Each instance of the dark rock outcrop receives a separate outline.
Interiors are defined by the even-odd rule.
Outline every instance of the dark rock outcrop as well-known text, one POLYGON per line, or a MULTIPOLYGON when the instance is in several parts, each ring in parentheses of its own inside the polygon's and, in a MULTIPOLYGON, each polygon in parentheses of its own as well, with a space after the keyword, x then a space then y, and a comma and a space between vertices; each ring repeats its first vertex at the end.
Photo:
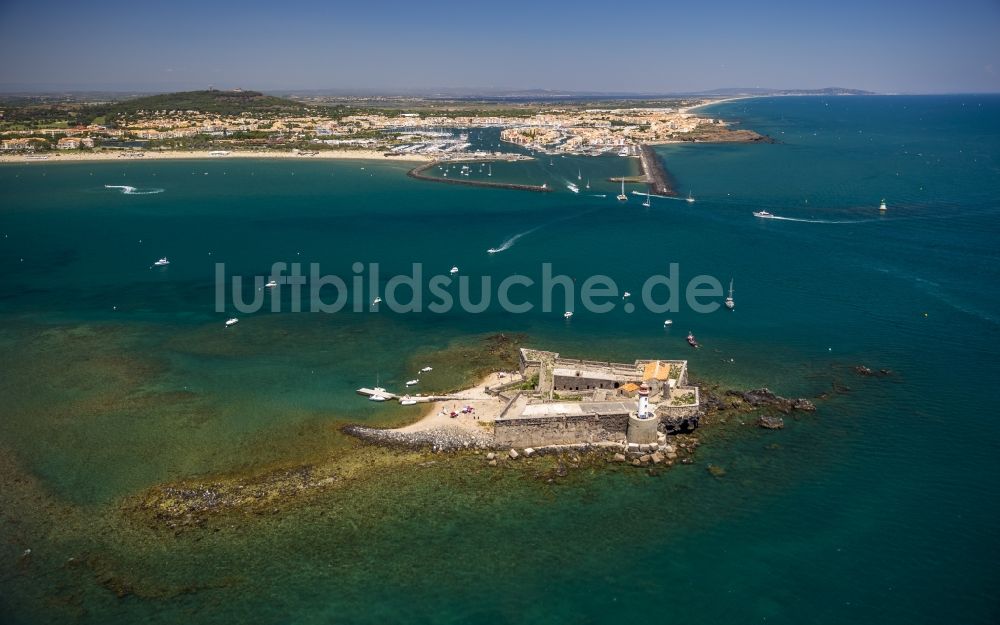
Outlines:
POLYGON ((775 394, 767 388, 762 388, 746 391, 738 391, 732 390, 726 391, 726 395, 738 398, 753 408, 772 408, 787 414, 793 410, 806 411, 815 411, 815 405, 805 398, 793 399, 788 399, 775 394))
POLYGON ((758 418, 757 424, 761 427, 767 429, 780 429, 784 428, 784 422, 783 418, 776 416, 763 415, 758 418))

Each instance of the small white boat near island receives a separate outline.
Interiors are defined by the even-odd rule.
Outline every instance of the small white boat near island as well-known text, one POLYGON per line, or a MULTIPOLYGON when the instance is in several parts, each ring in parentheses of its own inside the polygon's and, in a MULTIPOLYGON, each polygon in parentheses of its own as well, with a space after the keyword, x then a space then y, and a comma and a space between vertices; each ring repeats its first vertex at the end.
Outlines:
POLYGON ((232 326, 238 323, 239 319, 234 317, 229 319, 225 321, 225 326, 227 327, 232 326))
MULTIPOLYGON (((371 391, 369 398, 370 401, 383 402, 387 400, 387 393, 386 389, 380 386, 380 380, 378 375, 376 385, 371 391)), ((359 389, 359 393, 363 390, 368 390, 366 389, 359 389)))
POLYGON ((170 264, 170 262, 166 257, 162 257, 162 258, 158 260, 153 263, 154 266, 166 266, 170 264))
POLYGON ((563 315, 565 319, 570 319, 573 315, 574 313, 570 311, 566 311, 563 315))
POLYGON ((664 327, 668 327, 672 325, 673 323, 674 322, 670 319, 668 319, 664 321, 663 324, 664 327))
POLYGON ((458 273, 459 272, 459 268, 457 266, 453 266, 449 271, 449 273, 453 275, 458 273))

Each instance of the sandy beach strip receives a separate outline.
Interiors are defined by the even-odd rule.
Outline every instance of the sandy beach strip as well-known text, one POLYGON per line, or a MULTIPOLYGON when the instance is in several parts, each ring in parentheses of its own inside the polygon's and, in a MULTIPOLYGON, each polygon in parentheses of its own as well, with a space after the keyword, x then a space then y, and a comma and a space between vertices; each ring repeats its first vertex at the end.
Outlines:
POLYGON ((486 392, 487 387, 497 386, 520 378, 516 374, 512 379, 509 375, 502 378, 495 372, 478 381, 476 385, 453 394, 454 399, 431 403, 421 419, 410 425, 397 429, 401 432, 417 432, 437 429, 443 427, 457 427, 476 430, 481 427, 480 423, 491 422, 506 408, 507 402, 486 392), (460 411, 469 406, 473 408, 475 412, 464 414, 460 411), (451 412, 459 413, 456 417, 451 417, 451 412))
POLYGON ((690 113, 704 107, 728 102, 756 98, 762 96, 748 95, 746 96, 742 96, 730 97, 721 99, 709 100, 704 101, 696 105, 677 109, 681 113, 690 113))
POLYGON ((324 150, 306 155, 290 152, 237 150, 230 151, 225 155, 213 155, 211 151, 183 151, 179 150, 161 151, 156 150, 142 151, 143 156, 128 155, 120 150, 110 151, 78 152, 74 151, 54 152, 36 155, 14 154, 0 154, 0 163, 39 163, 44 164, 107 161, 136 161, 210 159, 214 160, 243 159, 293 159, 306 161, 311 160, 375 160, 387 162, 426 162, 435 160, 432 156, 408 154, 385 156, 383 152, 375 150, 324 150), (49 158, 38 158, 45 155, 49 158))

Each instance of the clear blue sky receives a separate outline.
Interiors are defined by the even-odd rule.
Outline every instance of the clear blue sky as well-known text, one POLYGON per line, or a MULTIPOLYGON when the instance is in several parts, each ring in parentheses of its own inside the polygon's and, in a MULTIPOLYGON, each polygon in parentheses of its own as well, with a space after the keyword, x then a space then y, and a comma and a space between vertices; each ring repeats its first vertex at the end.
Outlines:
POLYGON ((175 2, 99 0, 88 1, 0 0, 0 90, 100 89, 162 91, 213 86, 273 90, 316 89, 404 91, 443 88, 544 88, 557 90, 670 92, 732 87, 814 88, 832 86, 915 93, 1000 91, 1000 0, 954 0, 787 2, 732 0, 673 2, 661 0, 551 2, 539 0, 437 2, 433 0, 287 1, 181 0, 175 2))

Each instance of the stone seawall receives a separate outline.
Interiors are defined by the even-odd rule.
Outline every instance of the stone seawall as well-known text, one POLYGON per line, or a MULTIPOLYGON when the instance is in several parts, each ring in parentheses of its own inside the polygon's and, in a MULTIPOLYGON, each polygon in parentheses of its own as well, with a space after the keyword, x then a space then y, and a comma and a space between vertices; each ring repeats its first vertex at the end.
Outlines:
POLYGON ((672 185, 671 178, 663 166, 652 147, 645 145, 640 146, 640 160, 641 166, 646 177, 650 192, 657 195, 676 196, 677 194, 672 185))
POLYGON ((601 415, 588 415, 567 415, 538 418, 516 418, 496 420, 494 438, 497 445, 513 447, 533 447, 547 445, 621 440, 625 438, 629 414, 601 415))
POLYGON ((473 180, 466 180, 454 178, 447 178, 427 175, 423 172, 439 164, 439 161, 434 161, 414 168, 407 173, 408 176, 422 180, 448 184, 507 189, 546 193, 552 191, 547 186, 493 182, 473 180))
POLYGON ((415 448, 424 448, 429 447, 442 450, 454 450, 478 448, 485 449, 495 447, 494 437, 485 431, 477 432, 461 428, 441 428, 411 432, 405 432, 397 430, 372 428, 353 424, 345 426, 340 430, 344 433, 369 442, 390 447, 415 448))

